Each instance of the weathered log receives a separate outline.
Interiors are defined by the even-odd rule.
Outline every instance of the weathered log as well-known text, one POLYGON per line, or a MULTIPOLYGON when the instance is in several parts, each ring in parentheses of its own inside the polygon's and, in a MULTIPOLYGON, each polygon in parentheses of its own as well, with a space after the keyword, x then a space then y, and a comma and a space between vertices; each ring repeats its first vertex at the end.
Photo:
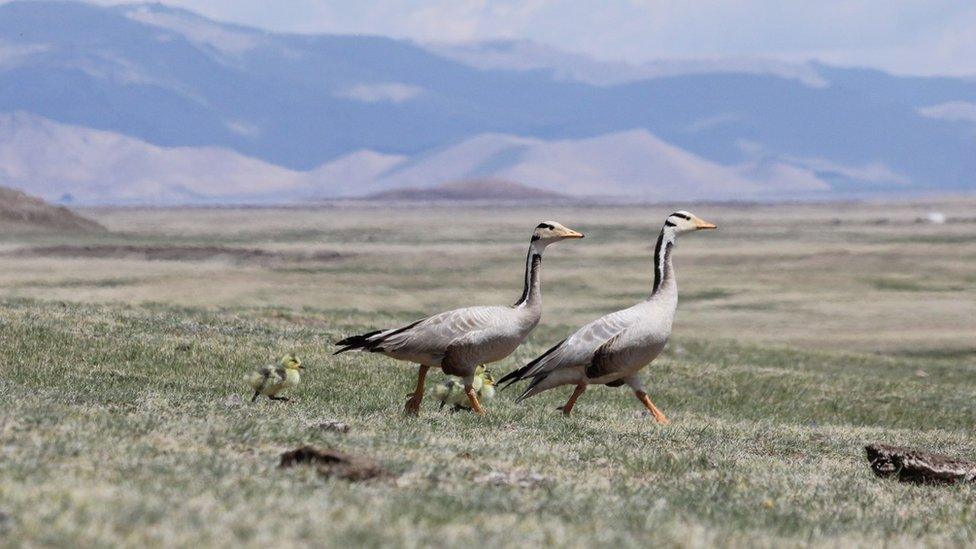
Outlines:
POLYGON ((867 458, 874 473, 880 477, 896 477, 899 481, 926 484, 976 483, 976 463, 943 455, 908 448, 878 444, 866 445, 867 458))

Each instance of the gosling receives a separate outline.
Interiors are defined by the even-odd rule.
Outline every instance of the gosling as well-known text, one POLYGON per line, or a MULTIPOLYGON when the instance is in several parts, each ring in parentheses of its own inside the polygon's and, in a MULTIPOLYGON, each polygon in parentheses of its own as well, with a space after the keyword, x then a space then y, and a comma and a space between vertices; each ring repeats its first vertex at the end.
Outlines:
POLYGON ((292 353, 287 353, 277 364, 265 365, 255 369, 248 373, 244 380, 255 390, 251 402, 255 402, 260 395, 265 395, 271 400, 289 402, 290 398, 278 396, 280 392, 298 387, 300 380, 299 370, 304 368, 299 359, 292 353))

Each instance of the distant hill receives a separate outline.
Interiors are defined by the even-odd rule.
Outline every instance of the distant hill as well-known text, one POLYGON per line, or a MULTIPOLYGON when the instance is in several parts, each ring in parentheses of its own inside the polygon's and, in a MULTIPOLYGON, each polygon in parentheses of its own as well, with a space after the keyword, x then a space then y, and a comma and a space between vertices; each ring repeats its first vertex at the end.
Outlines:
POLYGON ((4 187, 0 187, 0 230, 7 232, 101 232, 106 231, 105 227, 96 222, 81 216, 63 207, 57 207, 22 192, 4 187))
POLYGON ((457 46, 433 46, 374 36, 278 34, 209 20, 191 12, 156 3, 108 5, 38 0, 0 3, 0 129, 0 182, 48 199, 73 198, 78 204, 127 203, 154 204, 300 201, 308 197, 340 197, 478 178, 510 180, 565 194, 667 198, 815 198, 976 190, 976 79, 896 76, 873 70, 757 60, 662 60, 640 66, 596 61, 530 43, 498 41, 457 46))
POLYGON ((82 204, 112 204, 245 202, 257 195, 263 198, 276 192, 291 191, 305 183, 302 174, 218 147, 161 147, 117 133, 57 123, 31 113, 0 114, 0 184, 28 190, 48 200, 82 204))
POLYGON ((161 147, 118 133, 58 123, 30 113, 0 113, 0 185, 25 189, 49 201, 72 204, 157 205, 234 203, 271 203, 294 202, 317 196, 351 196, 376 187, 372 180, 404 161, 403 157, 366 151, 356 151, 311 171, 296 171, 246 156, 224 147, 161 147))
POLYGON ((812 63, 793 63, 763 59, 722 59, 706 60, 688 59, 672 60, 664 59, 636 65, 624 62, 605 61, 593 59, 581 54, 569 53, 531 41, 517 40, 490 40, 481 42, 453 44, 449 43, 433 43, 426 46, 431 51, 473 67, 488 70, 546 71, 559 80, 583 82, 599 86, 608 86, 677 75, 724 73, 765 74, 798 81, 812 87, 822 87, 828 85, 812 63))
POLYGON ((443 183, 479 181, 519 181, 546 195, 628 197, 656 200, 700 198, 723 199, 827 194, 830 185, 809 169, 781 161, 747 162, 732 167, 718 164, 667 143, 642 129, 585 139, 551 141, 500 134, 482 134, 413 158, 366 151, 356 151, 309 171, 297 171, 252 158, 223 147, 162 147, 113 132, 57 123, 31 113, 0 113, 0 185, 28 190, 48 201, 83 205, 100 204, 137 205, 294 203, 325 198, 396 195, 399 190, 416 197, 428 192, 469 194, 473 189, 430 188, 443 183))
POLYGON ((401 188, 382 192, 371 195, 367 198, 378 200, 435 201, 442 200, 496 200, 500 201, 519 200, 546 200, 565 199, 566 195, 535 188, 510 181, 483 179, 444 183, 436 186, 423 188, 413 187, 401 188))
POLYGON ((551 141, 500 134, 483 134, 390 167, 371 184, 376 188, 423 188, 434 182, 490 179, 525 182, 536 188, 564 195, 626 197, 652 200, 687 199, 729 199, 746 196, 765 197, 789 194, 793 196, 826 193, 830 186, 810 170, 770 159, 764 162, 747 162, 734 166, 723 166, 669 144, 645 130, 631 130, 584 139, 551 141))

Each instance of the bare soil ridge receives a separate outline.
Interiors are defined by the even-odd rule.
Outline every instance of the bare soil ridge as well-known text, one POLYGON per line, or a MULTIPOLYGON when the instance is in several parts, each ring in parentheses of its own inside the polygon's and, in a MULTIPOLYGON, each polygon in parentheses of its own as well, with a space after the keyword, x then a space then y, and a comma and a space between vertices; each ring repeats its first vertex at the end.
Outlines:
POLYGON ((0 228, 5 231, 12 232, 28 232, 32 231, 59 232, 104 232, 108 230, 99 223, 79 215, 64 207, 56 206, 17 190, 5 187, 0 187, 0 228))

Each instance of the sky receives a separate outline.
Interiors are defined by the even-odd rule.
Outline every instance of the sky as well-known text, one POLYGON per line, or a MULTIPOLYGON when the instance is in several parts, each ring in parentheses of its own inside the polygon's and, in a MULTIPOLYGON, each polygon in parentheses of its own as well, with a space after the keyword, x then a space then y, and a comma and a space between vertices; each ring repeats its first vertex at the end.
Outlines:
MULTIPOLYGON (((525 39, 604 60, 620 60, 637 63, 664 58, 768 58, 795 61, 814 59, 841 65, 875 67, 901 74, 943 74, 976 76, 976 0, 821 0, 817 2, 788 0, 289 0, 163 0, 164 4, 187 8, 214 19, 283 32, 376 34, 425 42, 464 42, 497 39, 525 39)), ((103 4, 117 4, 118 0, 96 0, 103 4)))

